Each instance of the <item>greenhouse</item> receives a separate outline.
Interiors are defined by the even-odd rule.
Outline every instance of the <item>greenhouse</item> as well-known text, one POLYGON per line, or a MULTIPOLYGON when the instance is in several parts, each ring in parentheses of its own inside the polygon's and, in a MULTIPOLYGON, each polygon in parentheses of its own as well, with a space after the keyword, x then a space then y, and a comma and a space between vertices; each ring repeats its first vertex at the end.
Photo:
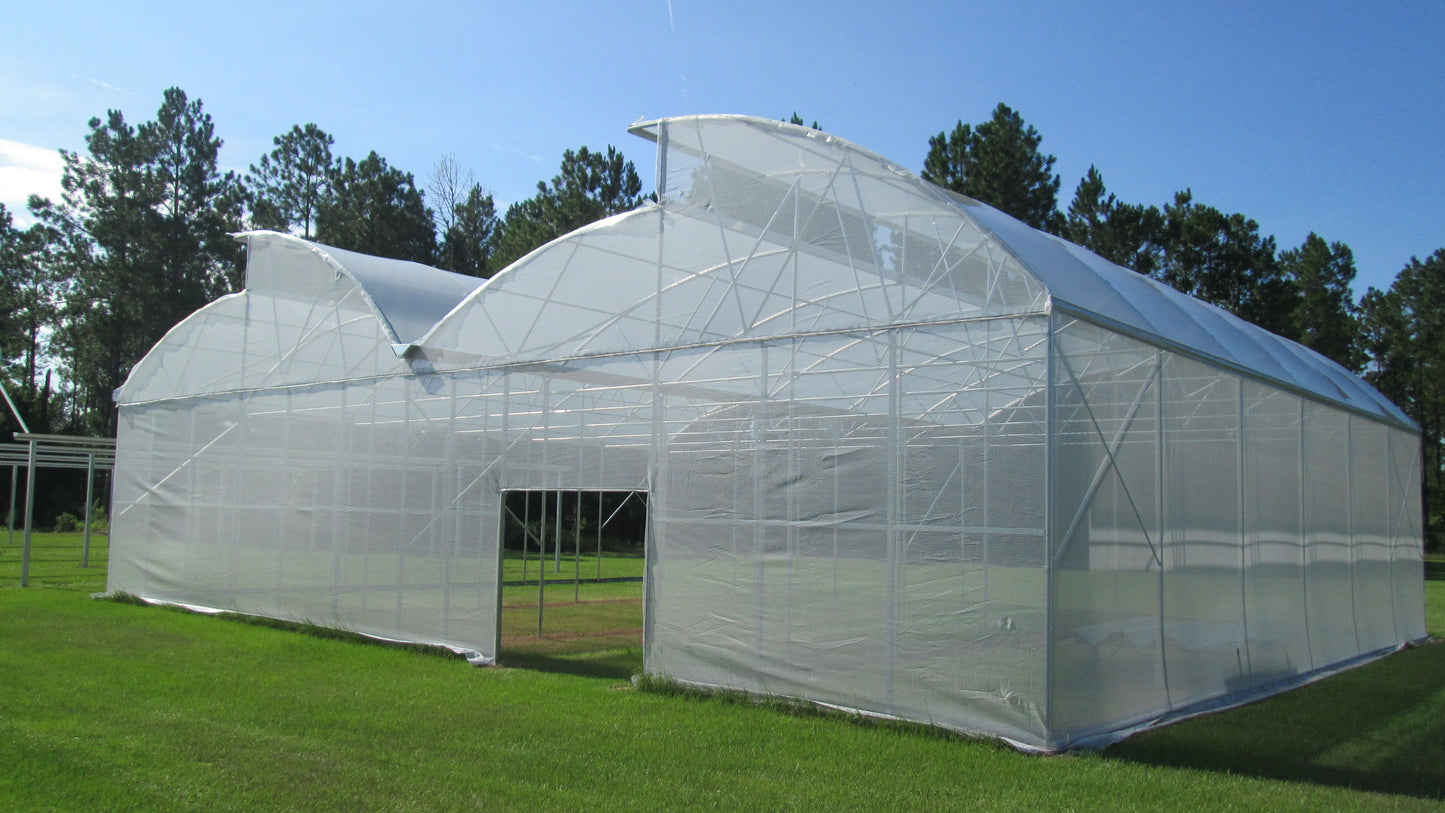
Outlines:
POLYGON ((699 116, 640 123, 632 131, 657 143, 657 201, 565 235, 484 281, 260 231, 240 235, 248 250, 245 290, 208 304, 170 331, 135 368, 121 390, 109 588, 161 602, 319 622, 383 638, 445 645, 486 663, 498 654, 502 498, 517 489, 645 492, 648 512, 644 622, 645 671, 688 684, 745 690, 1002 738, 1024 749, 1051 751, 1108 742, 1142 727, 1271 694, 1424 638, 1419 439, 1413 423, 1368 384, 1320 356, 974 201, 935 188, 888 160, 820 131, 744 116, 699 116))

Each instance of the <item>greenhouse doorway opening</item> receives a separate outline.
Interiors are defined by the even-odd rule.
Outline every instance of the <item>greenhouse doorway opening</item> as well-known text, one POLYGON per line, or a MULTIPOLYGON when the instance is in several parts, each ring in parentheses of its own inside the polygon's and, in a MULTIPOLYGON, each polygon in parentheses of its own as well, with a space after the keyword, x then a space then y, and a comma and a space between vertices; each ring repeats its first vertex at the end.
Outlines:
POLYGON ((502 494, 498 661, 503 665, 625 678, 642 669, 644 575, 648 534, 647 492, 638 491, 560 490, 505 490, 502 494))

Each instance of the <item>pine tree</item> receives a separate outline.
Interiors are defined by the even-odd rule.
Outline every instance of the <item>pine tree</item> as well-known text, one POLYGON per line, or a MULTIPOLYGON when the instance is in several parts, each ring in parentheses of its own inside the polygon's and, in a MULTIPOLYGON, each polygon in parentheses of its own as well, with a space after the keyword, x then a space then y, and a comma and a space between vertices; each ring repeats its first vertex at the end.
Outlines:
POLYGON ((1164 256, 1156 277, 1182 292, 1219 306, 1245 320, 1289 338, 1295 338, 1294 312, 1298 293, 1281 272, 1275 254, 1274 238, 1261 236, 1256 222, 1239 214, 1225 214, 1215 208, 1195 203, 1189 190, 1176 193, 1174 203, 1164 208, 1164 256))
POLYGON ((302 238, 311 239, 315 232, 318 213, 330 197, 334 180, 339 168, 331 152, 333 137, 313 123, 295 126, 288 132, 273 139, 274 149, 250 167, 246 182, 250 192, 251 221, 254 227, 285 231, 299 227, 302 238))
POLYGON ((84 155, 63 150, 62 199, 59 203, 32 197, 30 209, 53 234, 50 259, 59 280, 56 291, 63 305, 52 340, 77 395, 82 431, 114 432, 113 391, 122 384, 132 365, 179 320, 238 282, 241 252, 226 236, 240 227, 241 187, 234 174, 220 174, 216 161, 221 142, 199 100, 192 102, 176 87, 166 91, 156 119, 134 128, 117 109, 90 121, 84 155))
POLYGON ((483 190, 470 170, 463 170, 455 156, 448 152, 437 162, 428 181, 428 190, 432 196, 440 241, 438 253, 438 266, 450 271, 478 277, 490 277, 489 257, 494 249, 499 225, 492 196, 483 190))
POLYGON ((497 269, 489 262, 495 246, 499 224, 492 195, 483 193, 480 186, 473 185, 466 198, 456 205, 451 224, 443 234, 441 248, 442 267, 453 272, 479 277, 490 277, 497 269))
POLYGON ((56 308, 50 266, 45 254, 53 238, 51 230, 39 223, 25 230, 15 228, 11 213, 0 203, 0 354, 6 367, 5 375, 11 381, 10 390, 18 399, 33 401, 38 397, 37 381, 42 350, 42 331, 54 323, 56 308))
POLYGON ((1057 158, 1039 152, 1042 138, 1032 125, 1026 125, 1020 114, 1000 102, 989 121, 973 126, 959 121, 951 133, 941 132, 930 139, 922 176, 927 181, 995 207, 1033 227, 1058 232, 1062 227, 1062 220, 1057 211, 1057 196, 1061 180, 1050 172, 1057 158))
POLYGON ((30 260, 26 249, 24 233, 14 227, 13 218, 6 206, 0 202, 0 354, 7 363, 23 354, 20 340, 22 333, 18 316, 20 309, 22 282, 29 274, 30 260))
POLYGON ((1111 262, 1147 275, 1154 274, 1162 259, 1164 223, 1163 216, 1157 207, 1126 204, 1118 201, 1113 194, 1106 192, 1102 174, 1092 165, 1087 174, 1080 182, 1066 216, 1062 237, 1085 247, 1111 262))
POLYGON ((1280 269, 1295 291, 1295 309, 1291 319, 1296 340, 1330 358, 1350 370, 1358 371, 1365 360, 1360 345, 1360 329, 1351 285, 1356 275, 1353 254, 1344 243, 1327 243, 1314 233, 1310 233, 1299 248, 1281 252, 1279 258, 1280 269))
POLYGON ((411 174, 391 167, 383 158, 373 151, 359 163, 347 157, 336 175, 333 194, 318 211, 316 239, 331 246, 378 256, 430 264, 435 261, 436 239, 433 215, 427 208, 411 174))
POLYGON ((568 150, 564 152, 560 173, 549 183, 538 183, 538 193, 532 198, 513 204, 507 211, 492 260, 492 268, 500 269, 553 239, 597 220, 636 208, 643 202, 640 180, 632 163, 610 145, 605 153, 590 151, 585 145, 575 152, 568 150))
MULTIPOLYGON (((806 125, 804 120, 795 110, 789 119, 785 120, 786 122, 795 125, 802 126, 806 125)), ((815 119, 811 125, 811 129, 821 131, 821 127, 815 119)))
POLYGON ((234 172, 220 173, 218 163, 221 140, 214 135, 214 124, 199 100, 190 101, 178 87, 164 91, 164 100, 155 120, 140 125, 137 135, 155 149, 154 170, 161 202, 157 239, 163 273, 153 280, 161 287, 155 294, 162 311, 155 317, 168 328, 208 301, 241 288, 244 252, 230 235, 240 225, 245 195, 243 185, 234 172))

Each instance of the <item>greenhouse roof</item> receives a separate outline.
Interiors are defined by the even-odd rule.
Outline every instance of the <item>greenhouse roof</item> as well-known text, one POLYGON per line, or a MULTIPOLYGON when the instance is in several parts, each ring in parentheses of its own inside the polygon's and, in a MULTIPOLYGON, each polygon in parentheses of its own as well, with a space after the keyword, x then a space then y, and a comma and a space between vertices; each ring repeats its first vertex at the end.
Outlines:
MULTIPOLYGON (((1066 313, 1161 347, 1412 430, 1414 423, 1369 384, 1321 355, 984 205, 926 183, 906 169, 834 135, 790 124, 746 116, 695 116, 638 123, 630 131, 658 143, 658 201, 590 225, 548 243, 485 281, 420 265, 331 248, 273 232, 242 233, 250 248, 246 290, 292 302, 287 317, 309 341, 321 324, 302 303, 312 296, 342 297, 376 316, 377 337, 400 356, 415 347, 439 369, 534 362, 831 332, 872 332, 900 326, 938 324, 995 317, 1066 313)), ((301 382, 306 372, 267 369, 260 374, 212 376, 199 390, 173 374, 164 385, 153 370, 123 389, 128 401, 228 388, 301 382)), ((378 357, 362 360, 350 349, 344 363, 352 372, 389 369, 378 357)), ((158 358, 199 326, 183 323, 153 351, 158 358)), ((366 330, 352 319, 336 323, 353 333, 366 330)))
MULTIPOLYGON (((419 338, 481 283, 477 278, 449 272, 414 262, 388 259, 318 244, 269 231, 254 231, 237 234, 254 250, 264 245, 278 242, 313 253, 316 259, 329 265, 337 276, 350 277, 359 286, 397 342, 408 343, 419 338)), ((247 289, 254 284, 248 268, 247 289)))
POLYGON ((1212 361, 1249 376, 1270 380, 1351 409, 1412 427, 1409 418, 1373 387, 1323 355, 1238 318, 1223 309, 1188 296, 1159 281, 1114 264, 1077 245, 1029 227, 995 209, 959 197, 971 216, 1001 239, 1047 287, 1055 308, 1183 353, 1212 361))
POLYGON ((745 116, 699 116, 656 120, 633 125, 631 132, 660 143, 659 187, 664 204, 676 197, 675 175, 669 167, 681 154, 689 165, 694 161, 762 166, 769 184, 785 184, 808 169, 786 167, 789 156, 799 153, 799 143, 808 143, 808 152, 830 149, 837 167, 832 185, 848 185, 855 176, 895 177, 911 188, 915 208, 957 211, 997 239, 1004 249, 1046 288, 1052 308, 1093 321, 1126 334, 1363 413, 1414 429, 1414 424, 1402 411, 1365 381, 1320 354, 1245 321, 1216 306, 1197 300, 1153 279, 1114 264, 1080 246, 1031 227, 988 205, 935 187, 888 160, 843 139, 796 125, 745 116), (705 150, 701 138, 667 138, 679 130, 709 133, 705 150))

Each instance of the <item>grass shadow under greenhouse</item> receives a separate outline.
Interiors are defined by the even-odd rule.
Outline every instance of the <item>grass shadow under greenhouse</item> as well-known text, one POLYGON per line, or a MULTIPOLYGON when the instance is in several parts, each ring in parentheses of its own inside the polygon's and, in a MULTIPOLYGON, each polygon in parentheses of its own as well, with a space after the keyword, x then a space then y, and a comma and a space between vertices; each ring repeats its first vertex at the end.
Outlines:
POLYGON ((642 671, 643 657, 642 646, 636 645, 581 653, 551 654, 514 646, 501 660, 499 665, 508 668, 517 668, 582 677, 628 680, 642 671))
MULTIPOLYGON (((1190 720, 1138 735, 1104 751, 1105 758, 1142 764, 1213 771, 1228 774, 1445 800, 1445 643, 1431 642, 1302 688, 1245 707, 1190 720)), ((1434 562, 1432 579, 1439 579, 1445 562, 1434 562)))

